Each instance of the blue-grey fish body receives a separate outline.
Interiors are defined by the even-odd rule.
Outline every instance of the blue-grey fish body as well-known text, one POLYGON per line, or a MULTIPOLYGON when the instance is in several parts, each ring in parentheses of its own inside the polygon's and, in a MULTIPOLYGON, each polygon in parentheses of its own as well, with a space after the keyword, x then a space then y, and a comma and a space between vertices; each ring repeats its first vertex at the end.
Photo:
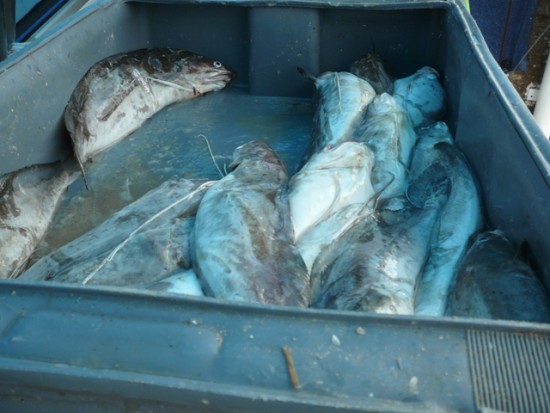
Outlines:
POLYGON ((411 166, 411 174, 416 183, 407 190, 408 197, 414 203, 423 196, 423 192, 429 189, 432 182, 450 179, 452 183, 449 198, 442 211, 438 233, 434 238, 432 250, 419 284, 415 302, 415 310, 416 314, 436 316, 443 315, 446 305, 448 293, 456 274, 458 263, 465 251, 470 236, 480 230, 482 226, 481 202, 475 178, 464 156, 454 144, 446 125, 441 122, 418 131, 419 139, 413 155, 411 166))
POLYGON ((199 203, 207 189, 213 182, 197 182, 183 179, 166 182, 116 213, 98 226, 39 260, 22 275, 21 279, 34 280, 49 280, 61 282, 115 286, 138 287, 164 279, 191 267, 190 244, 194 228, 194 217, 199 203))
POLYGON ((397 211, 386 211, 382 214, 368 215, 361 219, 327 248, 315 261, 311 275, 312 289, 312 306, 319 308, 327 308, 343 310, 355 310, 378 313, 395 314, 414 314, 414 295, 418 279, 428 256, 432 235, 445 195, 439 195, 420 209, 408 204, 402 209, 397 211))
POLYGON ((158 292, 163 292, 167 293, 180 294, 191 296, 197 296, 202 297, 204 294, 198 278, 193 269, 186 269, 152 283, 141 286, 141 288, 158 292))
POLYGON ((527 263, 518 258, 517 249, 505 238, 504 234, 497 230, 479 234, 461 261, 459 267, 456 281, 449 296, 449 300, 446 314, 452 316, 509 320, 539 322, 550 323, 550 300, 544 287, 527 263))
POLYGON ((354 130, 361 121, 365 110, 376 94, 371 85, 366 81, 348 72, 326 72, 317 77, 308 76, 314 80, 316 91, 316 110, 314 116, 312 138, 308 152, 310 156, 328 146, 334 146, 353 139, 354 130))
POLYGON ((207 295, 227 300, 297 306, 306 306, 309 302, 309 280, 306 267, 296 248, 292 243, 292 228, 285 190, 287 183, 287 173, 280 159, 264 142, 252 141, 235 149, 230 167, 231 172, 209 189, 199 207, 196 217, 194 251, 194 268, 207 295))
POLYGON ((16 278, 24 268, 34 250, 44 235, 63 196, 68 186, 78 175, 78 169, 67 167, 67 163, 55 162, 57 163, 31 166, 0 176, 0 278, 16 278))
POLYGON ((294 239, 299 240, 304 233, 348 205, 358 203, 364 204, 372 200, 374 193, 371 181, 371 172, 374 162, 372 153, 368 146, 363 143, 355 142, 344 142, 334 147, 328 147, 314 154, 304 166, 291 179, 288 185, 290 210, 294 232, 294 239))
POLYGON ((445 96, 445 92, 439 78, 439 73, 434 69, 430 67, 423 67, 411 76, 404 78, 395 80, 394 84, 393 95, 409 114, 412 122, 415 128, 429 124, 429 123, 442 120, 446 111, 445 96))
POLYGON ((368 108, 365 120, 358 129, 356 133, 356 139, 367 144, 374 153, 375 161, 372 173, 372 183, 375 191, 381 199, 385 199, 404 194, 406 188, 408 168, 410 162, 412 151, 416 141, 416 135, 408 115, 400 104, 390 94, 385 93, 376 96, 368 108))
POLYGON ((201 95, 224 88, 234 75, 220 63, 188 51, 157 48, 158 49, 141 49, 108 57, 93 65, 80 81, 73 92, 64 113, 65 124, 71 136, 76 157, 82 168, 86 160, 121 140, 137 129, 148 119, 163 108, 174 103, 188 100, 201 95))
POLYGON ((353 62, 350 68, 350 72, 363 79, 368 81, 374 89, 377 94, 387 93, 392 95, 393 91, 393 81, 387 72, 384 63, 379 55, 375 53, 370 53, 353 62))

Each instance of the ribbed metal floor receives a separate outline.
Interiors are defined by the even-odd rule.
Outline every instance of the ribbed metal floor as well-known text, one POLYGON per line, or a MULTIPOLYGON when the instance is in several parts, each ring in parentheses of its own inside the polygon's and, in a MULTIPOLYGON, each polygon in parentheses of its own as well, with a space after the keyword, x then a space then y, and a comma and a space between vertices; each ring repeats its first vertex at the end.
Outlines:
POLYGON ((467 330, 468 350, 476 401, 479 410, 492 409, 503 412, 518 413, 550 413, 550 341, 549 337, 532 334, 519 334, 478 330, 467 330))

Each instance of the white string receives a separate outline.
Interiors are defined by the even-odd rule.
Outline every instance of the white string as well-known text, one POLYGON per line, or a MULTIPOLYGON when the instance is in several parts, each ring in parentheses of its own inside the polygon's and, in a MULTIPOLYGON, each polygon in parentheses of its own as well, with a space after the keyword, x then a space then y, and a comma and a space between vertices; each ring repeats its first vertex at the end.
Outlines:
POLYGON ((211 180, 202 184, 196 189, 187 195, 174 202, 165 208, 154 215, 129 234, 124 241, 123 241, 116 247, 113 250, 100 264, 97 268, 88 275, 82 282, 83 285, 87 284, 106 264, 113 260, 115 256, 129 241, 132 237, 147 225, 165 213, 179 204, 186 201, 192 197, 197 193, 201 191, 206 187, 210 186, 214 183, 211 180))

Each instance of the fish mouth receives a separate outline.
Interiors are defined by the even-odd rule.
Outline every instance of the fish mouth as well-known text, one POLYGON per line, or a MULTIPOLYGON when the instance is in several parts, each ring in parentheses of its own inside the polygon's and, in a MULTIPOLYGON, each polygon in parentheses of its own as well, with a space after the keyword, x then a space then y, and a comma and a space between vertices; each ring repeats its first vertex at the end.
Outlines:
POLYGON ((232 80, 235 76, 235 72, 234 72, 230 70, 225 70, 223 71, 217 71, 209 73, 207 78, 203 80, 206 82, 204 83, 210 83, 223 82, 227 83, 232 80))

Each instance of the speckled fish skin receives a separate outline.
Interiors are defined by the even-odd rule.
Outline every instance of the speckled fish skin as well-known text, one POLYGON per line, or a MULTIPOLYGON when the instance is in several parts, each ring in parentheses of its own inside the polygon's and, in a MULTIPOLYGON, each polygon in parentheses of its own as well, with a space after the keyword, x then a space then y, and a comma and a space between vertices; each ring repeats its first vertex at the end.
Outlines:
POLYGON ((157 48, 158 49, 141 49, 108 57, 93 65, 77 85, 70 98, 64 114, 65 123, 71 137, 75 154, 83 170, 84 163, 90 158, 121 140, 140 127, 146 120, 166 106, 174 103, 188 100, 224 88, 233 76, 232 72, 224 67, 221 63, 188 51, 157 48))
POLYGON ((230 167, 231 172, 209 189, 201 203, 196 216, 194 250, 194 268, 207 295, 227 300, 295 306, 307 306, 309 302, 309 279, 305 265, 292 241, 292 227, 288 203, 286 196, 287 172, 279 157, 264 142, 252 141, 235 149, 230 167))
POLYGON ((317 77, 307 76, 314 80, 316 91, 315 99, 316 103, 316 110, 314 116, 312 138, 308 151, 308 157, 326 147, 333 147, 343 142, 352 140, 355 129, 361 120, 367 107, 376 94, 370 83, 348 72, 326 72, 317 77))
POLYGON ((542 284, 528 264, 518 258, 517 250, 504 235, 501 231, 496 230, 479 234, 460 263, 455 284, 450 295, 446 315, 453 316, 550 323, 550 300, 542 284))
POLYGON ((191 267, 190 244, 194 228, 194 216, 204 193, 214 182, 194 181, 181 179, 166 182, 154 189, 116 213, 98 226, 39 260, 22 275, 21 279, 40 281, 50 281, 96 285, 135 287, 156 282, 191 267), (109 261, 107 257, 124 242, 126 242, 109 261), (166 212, 160 214, 165 208, 166 212))
POLYGON ((443 315, 446 306, 448 293, 456 274, 458 263, 465 251, 470 237, 482 228, 483 222, 481 211, 481 203, 475 178, 464 156, 453 143, 451 135, 446 125, 441 122, 418 131, 419 139, 413 155, 411 166, 411 174, 418 184, 411 186, 407 193, 411 202, 416 203, 418 198, 422 198, 424 191, 429 190, 430 183, 422 184, 423 179, 429 181, 450 179, 452 183, 449 198, 441 213, 441 221, 438 233, 434 239, 429 259, 419 284, 415 302, 415 313, 422 315, 439 316, 443 315))
POLYGON ((442 206, 447 196, 445 190, 431 198, 421 209, 408 204, 399 211, 386 210, 382 213, 367 216, 361 219, 331 245, 315 261, 311 275, 312 289, 312 307, 325 308, 343 310, 354 310, 377 313, 411 315, 414 310, 414 295, 416 286, 429 252, 432 235, 442 206))
POLYGON ((350 68, 350 72, 363 79, 368 81, 374 89, 377 94, 387 93, 392 95, 393 91, 393 81, 386 71, 384 63, 381 57, 375 53, 370 53, 353 62, 350 68))
POLYGON ((406 189, 408 170, 412 152, 416 141, 416 135, 406 111, 402 107, 391 95, 384 93, 376 96, 368 108, 365 120, 358 129, 356 133, 356 139, 367 144, 373 152, 375 159, 372 175, 372 181, 375 192, 379 194, 380 200, 403 195, 406 189))
POLYGON ((78 169, 73 168, 67 163, 56 162, 52 164, 36 165, 28 167, 3 175, 0 179, 0 278, 16 278, 24 268, 34 250, 44 235, 63 196, 68 186, 78 175, 78 169))
POLYGON ((434 69, 430 67, 423 67, 411 76, 404 78, 395 80, 394 85, 393 95, 409 114, 414 127, 415 128, 427 125, 432 122, 443 120, 446 111, 445 98, 445 91, 439 79, 439 73, 434 69))

